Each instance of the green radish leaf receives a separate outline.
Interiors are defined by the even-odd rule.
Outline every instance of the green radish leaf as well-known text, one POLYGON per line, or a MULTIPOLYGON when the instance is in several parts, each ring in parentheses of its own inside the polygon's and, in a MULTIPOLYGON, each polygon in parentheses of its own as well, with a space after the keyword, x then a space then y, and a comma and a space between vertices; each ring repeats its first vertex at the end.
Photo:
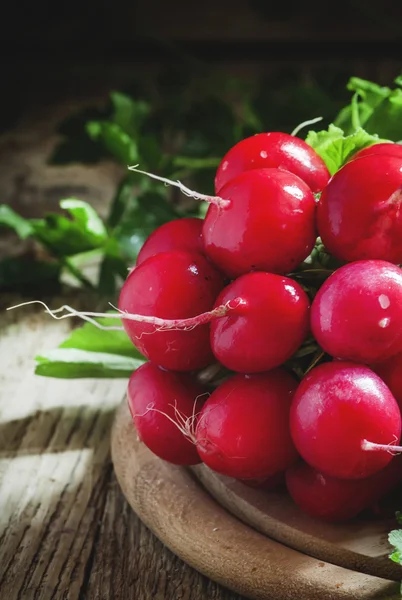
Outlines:
POLYGON ((127 134, 132 137, 137 137, 141 126, 148 116, 151 110, 150 106, 147 102, 140 100, 136 100, 125 94, 118 92, 112 92, 110 95, 114 111, 112 117, 113 122, 121 128, 127 134))
POLYGON ((32 225, 30 221, 22 217, 7 205, 3 204, 0 207, 0 226, 3 225, 9 228, 14 230, 15 232, 21 239, 25 239, 33 234, 33 229, 32 225))
POLYGON ((390 559, 395 562, 402 565, 402 530, 394 530, 389 533, 388 538, 389 543, 395 548, 393 552, 389 555, 390 559))
POLYGON ((125 214, 120 223, 114 230, 113 234, 117 241, 122 255, 130 264, 134 263, 141 247, 149 235, 153 231, 160 225, 166 222, 177 218, 181 216, 172 205, 167 202, 165 196, 155 192, 147 192, 135 198, 131 198, 130 206, 126 210, 125 214))
MULTIPOLYGON (((115 354, 121 356, 126 356, 136 360, 140 360, 145 361, 145 359, 133 345, 125 331, 113 330, 103 330, 90 323, 85 323, 84 325, 73 330, 69 337, 59 345, 59 348, 67 349, 67 348, 87 351, 91 353, 98 353, 115 354)), ((121 326, 121 320, 112 318, 102 318, 97 320, 102 326, 121 326)))
POLYGON ((342 129, 331 124, 328 129, 320 132, 310 131, 306 137, 306 141, 323 159, 332 175, 337 171, 358 151, 373 144, 388 141, 380 138, 376 135, 372 135, 360 127, 350 135, 345 135, 342 129))
POLYGON ((87 124, 87 131, 92 139, 101 141, 107 149, 119 162, 125 166, 132 165, 138 161, 138 151, 136 142, 131 138, 129 134, 124 131, 121 126, 116 123, 105 121, 92 121, 87 124))
POLYGON ((60 206, 70 213, 71 218, 55 213, 48 213, 44 219, 32 219, 31 222, 34 234, 37 240, 47 247, 56 257, 64 257, 86 252, 103 246, 107 239, 107 233, 102 221, 93 208, 85 202, 75 199, 65 199, 60 202, 60 206))
POLYGON ((43 353, 35 358, 37 362, 35 373, 42 376, 60 378, 127 378, 140 366, 145 362, 146 359, 99 352, 92 352, 70 348, 60 348, 43 353))

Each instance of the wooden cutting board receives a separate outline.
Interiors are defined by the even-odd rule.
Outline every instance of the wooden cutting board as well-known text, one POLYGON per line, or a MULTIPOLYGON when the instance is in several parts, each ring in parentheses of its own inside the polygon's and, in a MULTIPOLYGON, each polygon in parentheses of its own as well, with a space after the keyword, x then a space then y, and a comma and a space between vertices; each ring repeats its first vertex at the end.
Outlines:
POLYGON ((376 535, 372 529, 360 531, 360 542, 353 545, 352 534, 348 542, 344 533, 329 538, 327 528, 302 526, 303 516, 296 513, 292 521, 290 507, 283 512, 269 508, 271 502, 261 500, 261 491, 240 489, 204 468, 186 469, 169 464, 155 457, 138 439, 126 403, 124 401, 116 413, 111 442, 112 458, 117 478, 124 494, 133 509, 147 526, 175 553, 191 566, 223 585, 250 598, 264 600, 400 600, 399 584, 389 578, 397 579, 399 572, 385 566, 384 551, 370 549, 376 535), (272 531, 277 539, 283 537, 288 546, 271 538, 272 531), (385 578, 366 573, 375 571, 387 574, 385 578), (206 490, 204 486, 208 487, 219 503, 206 490), (336 555, 338 564, 329 562, 336 555), (297 550, 290 547, 296 539, 297 550), (384 566, 373 567, 377 560, 384 566), (327 556, 328 561, 321 558, 322 551, 327 556), (315 556, 303 553, 303 548, 315 556), (361 563, 361 571, 355 570, 361 563))

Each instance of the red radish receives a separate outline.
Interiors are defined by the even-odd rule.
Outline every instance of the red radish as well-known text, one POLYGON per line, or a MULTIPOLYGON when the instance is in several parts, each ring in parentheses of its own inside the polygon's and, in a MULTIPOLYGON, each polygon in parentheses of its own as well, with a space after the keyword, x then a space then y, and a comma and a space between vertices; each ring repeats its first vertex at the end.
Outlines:
POLYGON ((288 277, 264 272, 257 272, 244 275, 225 287, 215 302, 215 308, 241 298, 242 303, 224 316, 213 320, 211 324, 211 344, 213 352, 218 361, 231 370, 242 373, 250 373, 266 371, 282 364, 294 354, 307 336, 309 331, 309 320, 310 302, 307 295, 299 284, 288 277))
POLYGON ((222 188, 240 174, 248 170, 264 168, 282 168, 300 177, 315 193, 321 191, 329 180, 329 172, 323 160, 305 141, 292 135, 280 132, 269 132, 257 134, 242 140, 232 147, 223 158, 217 170, 215 181, 215 189, 217 194, 221 195, 222 188))
POLYGON ((150 234, 143 245, 138 255, 136 263, 138 266, 149 257, 164 251, 177 250, 183 250, 203 253, 202 229, 203 219, 188 217, 173 220, 163 224, 150 234))
POLYGON ((253 375, 236 375, 227 380, 215 389, 202 409, 196 428, 196 441, 199 454, 204 463, 216 472, 239 479, 256 479, 269 477, 283 471, 295 461, 298 456, 290 436, 289 425, 289 410, 292 397, 297 387, 297 381, 281 367, 268 373, 253 375))
MULTIPOLYGON (((167 369, 182 371, 188 371, 204 367, 214 360, 210 345, 208 324, 203 324, 191 329, 192 323, 188 324, 189 330, 176 330, 176 320, 182 320, 210 310, 224 284, 222 276, 206 258, 199 254, 176 250, 161 253, 149 258, 130 273, 121 290, 118 305, 123 314, 122 320, 125 330, 136 347, 150 360, 167 369), (134 315, 131 321, 124 313, 129 313, 134 315)), ((197 319, 197 324, 204 321, 197 319)))
POLYGON ((294 397, 290 413, 290 424, 292 439, 299 453, 309 465, 332 477, 344 479, 359 479, 372 475, 386 466, 392 460, 391 447, 386 446, 399 442, 401 434, 401 414, 397 402, 384 382, 368 367, 349 362, 333 361, 314 368, 302 380, 294 397))
POLYGON ((353 155, 351 161, 357 158, 361 158, 365 156, 372 155, 383 155, 383 154, 402 157, 402 145, 397 143, 389 142, 391 143, 380 143, 372 145, 368 147, 364 148, 353 155))
POLYGON ((317 222, 319 234, 327 251, 341 261, 353 261, 363 259, 381 259, 395 263, 402 263, 402 156, 379 154, 372 154, 349 162, 336 173, 322 192, 317 211, 317 222))
POLYGON ((341 522, 353 518, 394 489, 402 480, 402 457, 398 456, 393 458, 386 467, 370 477, 357 480, 344 480, 331 477, 315 469, 302 461, 298 462, 286 470, 286 480, 287 488, 293 500, 303 511, 313 517, 322 519, 331 522, 341 522))
POLYGON ((206 254, 222 271, 232 278, 253 271, 266 271, 274 273, 286 273, 298 266, 310 253, 316 242, 315 217, 315 201, 313 193, 301 179, 292 173, 276 169, 256 169, 239 175, 220 190, 220 198, 226 202, 222 205, 211 204, 204 220, 203 235, 206 254))
POLYGON ((370 368, 379 375, 389 388, 399 405, 402 411, 402 352, 391 357, 384 361, 370 365, 370 368))
POLYGON ((376 260, 367 260, 346 264, 332 273, 319 290, 313 301, 311 311, 311 324, 312 332, 318 343, 325 351, 334 357, 369 364, 386 359, 393 355, 402 351, 402 270, 389 262, 376 260))
POLYGON ((202 386, 188 373, 175 373, 163 370, 149 361, 136 370, 130 377, 127 390, 129 407, 139 438, 155 455, 169 462, 180 465, 193 465, 201 462, 194 443, 191 439, 192 432, 195 428, 197 415, 208 396, 202 386))
POLYGON ((283 471, 271 476, 266 478, 254 479, 240 479, 239 481, 248 487, 265 491, 274 491, 285 487, 285 471, 283 471))

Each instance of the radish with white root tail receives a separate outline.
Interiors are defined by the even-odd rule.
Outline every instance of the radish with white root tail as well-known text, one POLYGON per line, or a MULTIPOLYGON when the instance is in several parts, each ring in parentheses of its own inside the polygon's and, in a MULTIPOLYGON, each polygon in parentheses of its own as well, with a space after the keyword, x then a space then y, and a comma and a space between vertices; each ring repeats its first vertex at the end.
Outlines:
POLYGON ((309 332, 310 300, 300 285, 288 277, 262 272, 250 273, 239 278, 230 284, 218 295, 222 282, 212 266, 203 256, 177 251, 171 251, 152 256, 131 272, 120 293, 118 313, 90 313, 71 311, 75 315, 85 318, 106 316, 121 318, 124 327, 135 346, 148 358, 164 368, 177 371, 188 371, 201 368, 217 360, 229 370, 242 373, 251 373, 267 371, 285 362, 299 349, 309 332), (208 307, 212 310, 195 315, 196 310, 208 307))
POLYGON ((290 428, 293 441, 300 454, 309 465, 334 478, 347 479, 358 479, 370 476, 384 468, 392 459, 393 453, 402 451, 401 447, 397 445, 401 435, 401 414, 398 404, 386 384, 368 367, 349 362, 335 360, 315 367, 303 378, 293 399, 290 414, 290 428))
POLYGON ((179 182, 175 182, 131 167, 131 170, 179 187, 183 193, 196 199, 207 201, 210 205, 205 218, 202 232, 204 243, 205 253, 220 270, 231 278, 253 271, 264 271, 283 274, 291 271, 307 258, 315 245, 317 234, 315 224, 315 216, 316 204, 314 195, 308 185, 297 176, 287 171, 274 168, 256 169, 242 173, 221 189, 219 196, 208 196, 191 190, 179 182))
POLYGON ((266 373, 250 375, 233 375, 214 390, 202 408, 196 428, 196 440, 197 448, 203 462, 218 473, 239 479, 257 479, 270 477, 282 472, 297 460, 298 454, 291 438, 289 424, 289 412, 292 399, 298 384, 294 377, 281 367, 266 373))
POLYGON ((194 465, 201 462, 195 443, 195 430, 197 419, 202 407, 209 395, 205 388, 199 383, 195 377, 187 373, 175 373, 163 370, 149 361, 137 369, 130 377, 127 390, 128 404, 139 438, 154 454, 166 461, 179 465, 194 465))
MULTIPOLYGON (((315 193, 320 192, 328 182, 330 175, 325 163, 315 150, 302 139, 295 137, 296 129, 292 135, 281 132, 260 133, 249 137, 242 140, 232 147, 222 159, 216 173, 215 180, 215 190, 218 195, 224 186, 240 174, 249 170, 264 168, 280 168, 288 171, 300 177, 311 189, 315 193)), ((318 118, 301 124, 301 126, 314 123, 322 118, 318 118)))
MULTIPOLYGON (((224 279, 214 266, 201 254, 175 250, 160 253, 147 259, 130 273, 120 291, 118 306, 124 327, 129 337, 140 352, 150 360, 164 368, 176 371, 189 371, 203 368, 215 360, 211 350, 208 323, 215 313, 210 313, 216 298, 224 284, 224 279)), ((223 307, 218 313, 226 312, 227 308, 223 307)))

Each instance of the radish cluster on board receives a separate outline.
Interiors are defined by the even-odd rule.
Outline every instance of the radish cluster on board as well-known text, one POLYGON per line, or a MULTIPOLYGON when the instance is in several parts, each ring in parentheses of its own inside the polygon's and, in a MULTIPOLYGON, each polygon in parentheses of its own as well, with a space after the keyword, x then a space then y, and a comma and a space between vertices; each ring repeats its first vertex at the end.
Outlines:
POLYGON ((302 140, 282 132, 258 134, 239 142, 223 157, 215 175, 215 196, 193 193, 182 185, 183 191, 210 204, 204 219, 184 218, 163 225, 149 236, 121 290, 118 306, 127 335, 149 361, 133 373, 128 384, 128 403, 140 439, 156 456, 179 465, 193 465, 202 462, 218 473, 243 481, 245 485, 270 490, 286 486, 291 497, 307 514, 332 521, 353 518, 402 483, 401 446, 402 370, 402 271, 398 265, 402 263, 402 147, 395 143, 378 143, 357 153, 331 177, 322 158, 302 140), (333 268, 313 265, 311 257, 319 241, 331 259, 333 268))

